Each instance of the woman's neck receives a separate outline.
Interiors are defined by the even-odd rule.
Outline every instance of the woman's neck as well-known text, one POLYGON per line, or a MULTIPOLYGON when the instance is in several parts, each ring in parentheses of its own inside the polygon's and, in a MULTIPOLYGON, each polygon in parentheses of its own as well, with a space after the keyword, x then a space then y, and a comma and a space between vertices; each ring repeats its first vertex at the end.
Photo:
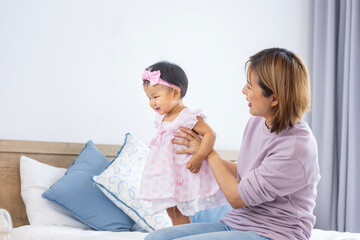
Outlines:
POLYGON ((179 101, 170 112, 166 113, 165 117, 164 117, 163 121, 173 121, 179 114, 179 113, 185 108, 187 107, 183 105, 182 101, 179 101))
POLYGON ((269 129, 273 128, 272 127, 272 118, 269 118, 265 117, 265 126, 269 129))

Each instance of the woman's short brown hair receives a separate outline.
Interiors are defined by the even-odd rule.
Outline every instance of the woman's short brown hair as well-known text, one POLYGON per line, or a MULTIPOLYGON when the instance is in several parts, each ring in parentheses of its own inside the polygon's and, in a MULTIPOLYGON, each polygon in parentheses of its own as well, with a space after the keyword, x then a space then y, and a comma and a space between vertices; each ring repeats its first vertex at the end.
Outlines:
POLYGON ((258 77, 258 83, 262 90, 263 96, 268 97, 274 94, 278 100, 278 104, 273 107, 273 118, 271 124, 271 132, 279 133, 280 132, 288 127, 293 127, 302 117, 305 112, 310 109, 311 94, 310 89, 310 82, 307 68, 301 59, 294 53, 285 49, 279 48, 269 48, 261 51, 250 57, 245 66, 247 69, 247 76, 249 80, 252 72, 254 72, 258 77))

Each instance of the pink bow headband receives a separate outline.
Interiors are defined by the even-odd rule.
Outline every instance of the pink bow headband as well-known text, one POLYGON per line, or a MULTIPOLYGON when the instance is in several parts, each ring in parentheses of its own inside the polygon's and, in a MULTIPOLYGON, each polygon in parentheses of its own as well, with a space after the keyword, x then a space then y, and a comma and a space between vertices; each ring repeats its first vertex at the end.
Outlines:
POLYGON ((151 86, 158 84, 170 87, 171 88, 175 88, 179 90, 181 93, 181 88, 173 84, 171 84, 160 78, 161 73, 160 73, 159 69, 158 71, 152 71, 154 72, 149 71, 146 69, 143 74, 142 77, 142 79, 143 81, 147 80, 149 81, 151 86))

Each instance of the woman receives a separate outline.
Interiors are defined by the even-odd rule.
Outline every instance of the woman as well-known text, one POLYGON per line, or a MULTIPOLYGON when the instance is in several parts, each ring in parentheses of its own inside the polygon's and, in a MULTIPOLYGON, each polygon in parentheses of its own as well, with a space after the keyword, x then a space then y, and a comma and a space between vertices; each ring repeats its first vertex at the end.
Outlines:
MULTIPOLYGON (((249 120, 245 129, 237 163, 232 163, 221 159, 215 149, 208 155, 207 160, 218 184, 233 209, 219 223, 199 223, 187 224, 159 230, 149 234, 146 238, 159 240, 168 239, 194 240, 229 239, 272 239, 277 240, 302 239, 309 239, 315 222, 313 211, 315 204, 317 184, 320 178, 318 165, 316 140, 306 122, 302 118, 303 114, 310 108, 310 86, 307 68, 299 57, 286 49, 272 48, 261 51, 250 57, 246 64, 247 70, 247 82, 242 91, 246 96, 252 117, 249 120)), ((186 153, 195 154, 198 150, 201 139, 196 133, 188 129, 181 129, 182 132, 178 133, 173 142, 189 147, 177 153, 181 154, 186 153)))

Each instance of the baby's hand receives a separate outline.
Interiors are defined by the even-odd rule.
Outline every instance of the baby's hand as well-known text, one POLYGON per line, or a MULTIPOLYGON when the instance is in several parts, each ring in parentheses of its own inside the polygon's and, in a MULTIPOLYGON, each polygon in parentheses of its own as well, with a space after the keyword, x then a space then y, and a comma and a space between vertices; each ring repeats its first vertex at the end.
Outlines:
POLYGON ((190 170, 189 171, 193 173, 197 173, 199 172, 202 165, 203 159, 200 158, 195 155, 194 156, 193 155, 187 164, 186 163, 186 168, 190 170))

